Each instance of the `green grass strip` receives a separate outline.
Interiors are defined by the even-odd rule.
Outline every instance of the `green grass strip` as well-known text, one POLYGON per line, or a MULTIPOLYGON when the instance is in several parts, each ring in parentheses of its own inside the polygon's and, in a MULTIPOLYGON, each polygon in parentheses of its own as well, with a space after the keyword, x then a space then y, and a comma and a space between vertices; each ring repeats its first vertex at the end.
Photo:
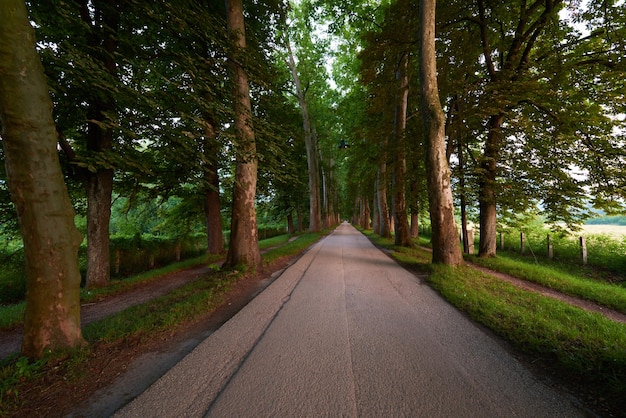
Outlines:
POLYGON ((537 283, 569 295, 579 297, 626 313, 626 288, 608 283, 577 276, 549 266, 533 264, 529 262, 499 256, 490 258, 469 257, 470 261, 477 264, 518 278, 537 283))
POLYGON ((319 233, 305 233, 297 236, 298 238, 279 247, 271 249, 262 256, 264 265, 268 265, 271 264, 279 258, 296 254, 309 247, 327 233, 327 231, 319 233))
POLYGON ((151 333, 174 327, 184 322, 192 320, 207 312, 211 311, 219 306, 226 292, 230 289, 232 284, 240 277, 242 273, 224 272, 217 272, 204 277, 199 278, 163 296, 125 310, 105 319, 87 325, 83 330, 83 336, 88 341, 102 340, 107 342, 138 335, 151 333))
POLYGON ((626 325, 612 321, 597 313, 592 313, 535 293, 522 290, 510 284, 469 267, 453 268, 435 265, 429 279, 432 286, 454 305, 511 342, 517 349, 558 368, 567 375, 574 376, 594 384, 615 396, 626 388, 626 325))

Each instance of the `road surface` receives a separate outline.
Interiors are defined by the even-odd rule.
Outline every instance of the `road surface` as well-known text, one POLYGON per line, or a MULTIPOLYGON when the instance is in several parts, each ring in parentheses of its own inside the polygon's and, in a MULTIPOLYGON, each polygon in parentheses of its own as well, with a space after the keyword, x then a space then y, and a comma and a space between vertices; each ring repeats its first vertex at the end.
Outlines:
POLYGON ((116 413, 117 417, 428 417, 568 417, 585 416, 574 398, 534 376, 491 336, 471 322, 415 276, 398 265, 349 224, 343 223, 333 233, 316 244, 256 298, 141 395, 116 413))

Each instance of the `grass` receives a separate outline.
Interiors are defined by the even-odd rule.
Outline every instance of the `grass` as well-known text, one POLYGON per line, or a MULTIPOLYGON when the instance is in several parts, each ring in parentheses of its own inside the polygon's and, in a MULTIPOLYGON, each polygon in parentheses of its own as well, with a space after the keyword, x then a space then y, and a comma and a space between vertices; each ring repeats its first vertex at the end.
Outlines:
POLYGON ((292 236, 291 234, 284 234, 282 235, 281 235, 266 239, 260 241, 259 244, 259 248, 262 250, 281 245, 287 242, 292 236))
POLYGON ((472 256, 467 259, 479 265, 554 289, 566 294, 582 298, 626 313, 626 288, 619 285, 589 279, 571 272, 564 271, 556 266, 534 264, 524 260, 501 256, 490 258, 481 258, 472 256))
MULTIPOLYGON (((82 303, 88 303, 100 297, 114 295, 128 290, 136 285, 160 278, 167 274, 171 273, 218 260, 222 256, 216 255, 204 255, 179 262, 160 268, 155 269, 127 278, 119 280, 112 280, 110 285, 102 288, 94 289, 81 289, 80 298, 82 303)), ((8 329, 20 325, 23 320, 25 305, 24 301, 20 303, 0 306, 0 329, 8 329)))
POLYGON ((515 348, 532 356, 546 365, 556 365, 565 376, 578 378, 602 388, 608 393, 617 395, 626 385, 626 325, 612 321, 597 313, 591 313, 556 300, 523 290, 469 267, 451 268, 444 266, 434 266, 429 279, 430 284, 453 304, 512 343, 515 348))
POLYGON ((282 257, 291 256, 307 248, 317 241, 329 231, 324 231, 321 233, 305 233, 297 236, 298 238, 290 242, 288 242, 263 254, 263 264, 266 265, 270 264, 282 257))
MULTIPOLYGON (((393 246, 393 241, 365 232, 375 244, 391 251, 391 255, 410 269, 420 273, 428 273, 430 285, 452 304, 509 342, 514 349, 526 355, 532 363, 550 371, 575 389, 582 387, 595 399, 604 399, 612 411, 623 411, 626 406, 626 325, 612 321, 600 314, 587 311, 533 292, 524 290, 468 266, 452 267, 430 264, 431 253, 419 248, 410 249, 393 246)), ((562 291, 572 294, 578 293, 601 301, 608 306, 623 306, 621 301, 623 289, 619 286, 602 283, 553 269, 499 257, 479 262, 493 269, 525 278, 534 278, 562 291)))

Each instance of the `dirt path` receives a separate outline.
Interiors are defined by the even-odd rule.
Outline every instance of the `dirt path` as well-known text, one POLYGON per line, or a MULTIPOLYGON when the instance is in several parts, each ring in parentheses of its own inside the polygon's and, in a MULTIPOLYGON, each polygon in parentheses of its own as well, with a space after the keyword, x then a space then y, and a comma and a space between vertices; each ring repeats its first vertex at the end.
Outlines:
MULTIPOLYGON (((165 275, 159 278, 138 285, 123 293, 105 297, 98 301, 81 305, 81 325, 83 326, 120 312, 130 307, 141 304, 164 295, 173 290, 211 271, 205 264, 165 275)), ((20 350, 23 328, 0 331, 0 360, 4 359, 20 350)))
POLYGON ((510 283, 523 289, 536 292, 541 294, 570 304, 589 311, 599 313, 612 320, 617 322, 626 323, 626 314, 616 310, 602 306, 590 301, 576 297, 564 294, 556 290, 531 282, 489 269, 472 263, 468 263, 471 267, 510 283))
MULTIPOLYGON (((162 296, 187 283, 211 272, 206 263, 190 268, 161 276, 162 277, 138 284, 125 292, 105 297, 95 302, 81 304, 81 326, 100 320, 129 308, 162 296)), ((0 330, 0 361, 15 353, 19 352, 24 328, 20 327, 9 330, 0 330)), ((262 254, 281 245, 268 248, 261 251, 262 254)), ((299 237, 295 236, 290 238, 287 243, 294 241, 299 237)), ((220 264, 225 260, 217 260, 214 264, 220 264)))

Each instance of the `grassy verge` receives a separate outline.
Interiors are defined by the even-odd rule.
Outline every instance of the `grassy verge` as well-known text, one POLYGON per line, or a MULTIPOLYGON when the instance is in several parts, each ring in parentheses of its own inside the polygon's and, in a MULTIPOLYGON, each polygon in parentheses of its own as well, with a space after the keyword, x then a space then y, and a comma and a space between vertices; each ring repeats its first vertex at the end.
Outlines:
MULTIPOLYGON (((88 303, 95 300, 99 297, 115 295, 126 291, 139 284, 148 282, 159 278, 171 273, 204 264, 214 262, 222 257, 218 255, 203 255, 201 256, 179 262, 160 268, 155 269, 132 276, 124 279, 112 280, 110 285, 99 289, 81 289, 80 298, 82 303, 88 303)), ((15 304, 0 306, 0 329, 8 329, 20 325, 23 320, 25 302, 15 304)))
MULTIPOLYGON (((61 373, 63 381, 89 377, 89 365, 90 351, 94 344, 109 344, 111 353, 123 350, 124 345, 130 343, 135 344, 186 323, 191 323, 212 312, 221 304, 234 283, 246 273, 235 271, 224 271, 216 270, 161 297, 127 309, 112 316, 88 325, 83 330, 83 335, 90 345, 71 353, 66 353, 64 358, 48 357, 31 364, 24 358, 10 358, 0 363, 0 417, 19 409, 21 401, 20 391, 24 384, 32 385, 41 382, 42 386, 49 384, 46 380, 46 376, 53 368, 55 374, 61 373)), ((323 234, 303 234, 296 240, 284 245, 272 249, 263 255, 264 265, 269 265, 281 257, 294 256, 303 251, 320 238, 323 234)), ((186 268, 177 263, 178 269, 186 268)), ((143 274, 144 278, 138 281, 148 280, 143 274)), ((170 267, 175 271, 177 267, 170 267)))
POLYGON ((310 246, 329 231, 325 231, 321 233, 305 233, 298 236, 298 238, 279 247, 274 248, 263 255, 263 264, 267 265, 271 264, 282 257, 291 256, 300 252, 310 246))
POLYGON ((263 250, 281 245, 287 242, 292 236, 292 234, 284 234, 282 235, 281 235, 266 239, 260 241, 259 243, 259 247, 262 251, 263 250))
MULTIPOLYGON (((429 273, 429 284, 451 303, 478 322, 485 325, 510 343, 514 349, 526 354, 534 364, 551 371, 563 380, 577 389, 584 388, 584 392, 596 399, 604 399, 612 411, 623 411, 626 406, 626 349, 626 325, 612 321, 597 313, 591 313, 565 303, 528 291, 523 290, 470 267, 453 268, 430 264, 430 254, 423 250, 394 247, 392 241, 369 235, 375 244, 392 250, 392 256, 409 268, 421 273, 429 273)), ((517 269, 530 276, 537 272, 533 269, 518 264, 517 269)))
POLYGON ((569 295, 579 297, 622 312, 626 313, 626 288, 621 286, 583 277, 572 272, 567 272, 557 267, 534 264, 524 260, 499 256, 492 258, 469 257, 468 260, 479 265, 554 289, 569 295))

